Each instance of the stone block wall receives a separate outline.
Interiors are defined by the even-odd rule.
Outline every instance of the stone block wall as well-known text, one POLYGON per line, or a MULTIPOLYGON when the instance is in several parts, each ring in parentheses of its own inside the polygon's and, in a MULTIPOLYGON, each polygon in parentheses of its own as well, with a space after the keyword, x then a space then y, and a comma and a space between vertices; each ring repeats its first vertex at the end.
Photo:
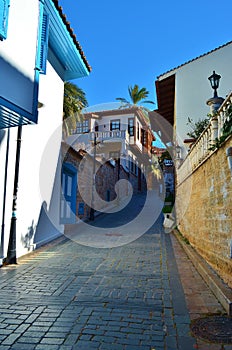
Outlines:
MULTIPOLYGON (((90 207, 87 203, 91 204, 93 184, 93 158, 84 153, 78 152, 68 145, 62 142, 62 160, 63 162, 72 164, 77 170, 77 178, 76 209, 76 216, 82 220, 84 219, 88 219, 90 215, 90 207), (84 202, 84 214, 81 216, 78 212, 79 204, 84 202)), ((114 166, 108 161, 101 165, 96 161, 96 169, 99 168, 96 174, 95 181, 97 194, 104 201, 101 206, 99 202, 100 209, 104 209, 112 201, 116 198, 115 186, 118 180, 128 180, 121 185, 120 184, 119 199, 122 200, 129 195, 128 181, 132 184, 134 193, 138 191, 138 177, 125 171, 124 167, 121 164, 119 170, 117 161, 114 166)), ((141 190, 146 192, 146 183, 145 179, 141 179, 141 190)))
POLYGON ((228 285, 232 288, 232 190, 232 177, 228 165, 226 154, 226 148, 232 146, 232 136, 222 147, 216 151, 196 170, 186 179, 176 187, 176 204, 177 226, 180 232, 188 239, 190 243, 198 252, 213 268, 228 285))

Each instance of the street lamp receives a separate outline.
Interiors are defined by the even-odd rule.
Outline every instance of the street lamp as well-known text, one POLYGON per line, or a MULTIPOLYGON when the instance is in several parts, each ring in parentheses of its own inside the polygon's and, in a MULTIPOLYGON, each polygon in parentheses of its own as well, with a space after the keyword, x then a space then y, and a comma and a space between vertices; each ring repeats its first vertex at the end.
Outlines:
POLYGON ((215 73, 215 71, 213 71, 213 73, 208 79, 210 82, 211 86, 214 91, 214 96, 208 100, 206 102, 207 105, 210 106, 210 113, 213 117, 217 111, 219 107, 220 107, 224 100, 222 97, 218 97, 217 92, 217 90, 219 86, 219 82, 221 77, 220 75, 215 73))
POLYGON ((96 153, 97 139, 96 132, 94 132, 94 148, 93 165, 93 171, 92 188, 92 193, 91 202, 90 215, 89 217, 90 221, 94 221, 95 217, 94 200, 94 192, 96 184, 96 178, 95 174, 96 170, 96 153))
POLYGON ((176 146, 175 148, 176 152, 176 160, 181 160, 181 150, 182 152, 181 146, 177 145, 176 146))
POLYGON ((208 78, 209 82, 210 81, 211 86, 214 91, 214 98, 217 98, 218 97, 217 92, 217 90, 219 86, 219 82, 221 77, 220 75, 215 73, 215 71, 213 71, 213 74, 209 77, 208 78))

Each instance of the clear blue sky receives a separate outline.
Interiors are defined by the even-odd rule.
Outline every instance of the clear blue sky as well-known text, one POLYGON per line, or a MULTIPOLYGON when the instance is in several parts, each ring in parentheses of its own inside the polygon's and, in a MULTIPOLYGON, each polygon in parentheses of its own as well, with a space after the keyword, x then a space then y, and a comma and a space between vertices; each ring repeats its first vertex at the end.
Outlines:
POLYGON ((232 40, 231 18, 232 8, 232 0, 225 0, 220 2, 213 0, 176 1, 172 0, 161 1, 152 0, 58 0, 81 45, 89 63, 93 67, 90 76, 72 81, 85 91, 90 106, 102 103, 115 102, 116 97, 128 97, 127 86, 137 84, 141 87, 146 87, 150 94, 149 99, 155 101, 155 88, 154 83, 157 76, 185 62, 209 51, 232 40))

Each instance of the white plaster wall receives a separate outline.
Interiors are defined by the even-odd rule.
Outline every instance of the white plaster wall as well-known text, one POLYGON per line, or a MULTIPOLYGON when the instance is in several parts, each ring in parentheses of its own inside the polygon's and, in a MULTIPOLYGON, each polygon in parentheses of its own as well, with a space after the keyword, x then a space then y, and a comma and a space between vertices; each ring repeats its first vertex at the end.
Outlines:
MULTIPOLYGON (((99 131, 109 131, 110 129, 110 121, 119 119, 121 124, 120 127, 121 130, 127 130, 128 124, 128 119, 134 117, 134 114, 130 114, 126 115, 114 115, 104 116, 100 119, 97 119, 96 122, 99 126, 99 131), (105 128, 104 126, 105 124, 105 128)), ((92 125, 92 128, 94 128, 94 122, 92 125)))
MULTIPOLYGON (((128 119, 133 118, 134 118, 134 123, 136 135, 136 139, 135 143, 139 148, 142 152, 142 149, 141 138, 137 139, 137 123, 139 123, 139 132, 141 136, 141 131, 142 125, 138 117, 137 117, 133 114, 126 114, 128 115, 122 114, 124 115, 114 115, 104 116, 100 119, 96 120, 96 124, 97 123, 99 127, 99 131, 109 131, 110 129, 110 122, 113 120, 120 120, 120 130, 128 130, 128 119)), ((92 121, 91 125, 92 131, 94 131, 94 128, 95 124, 92 119, 92 121)), ((131 143, 134 144, 134 136, 130 138, 131 143)))
MULTIPOLYGON (((34 234, 31 242, 38 246, 58 236, 63 233, 63 225, 59 225, 60 187, 60 168, 59 155, 62 131, 63 91, 63 82, 58 76, 50 64, 48 63, 46 75, 40 75, 39 100, 45 105, 39 111, 39 119, 37 125, 22 126, 22 138, 19 177, 17 209, 17 255, 18 257, 26 253, 32 248, 25 241, 25 236, 30 232, 34 234)), ((11 209, 13 188, 14 170, 14 161, 16 145, 16 138, 17 128, 11 128, 10 156, 8 174, 8 188, 6 217, 5 254, 7 254, 8 238, 10 227, 11 209)))
POLYGON ((39 111, 39 115, 38 124, 33 126, 26 126, 23 135, 22 160, 21 165, 23 170, 20 179, 21 189, 18 195, 22 194, 19 200, 19 207, 21 211, 22 219, 18 228, 20 237, 25 235, 34 218, 37 229, 34 242, 38 245, 53 238, 63 232, 63 225, 59 225, 60 201, 60 171, 61 165, 59 161, 59 154, 62 135, 63 97, 63 82, 48 62, 47 64, 47 75, 40 75, 39 100, 45 105, 39 111), (41 209, 41 204, 45 204, 47 212, 47 217, 40 218, 40 222, 37 222, 41 209), (28 182, 25 181, 25 173, 27 173, 28 182), (26 197, 24 194, 25 190, 27 193, 26 197), (50 225, 50 220, 53 227, 50 225), (28 187, 30 183, 30 190, 28 187))
POLYGON ((13 102, 30 112, 31 112, 32 106, 33 87, 35 62, 37 41, 37 33, 39 13, 39 1, 23 0, 11 0, 10 4, 8 24, 8 30, 7 39, 2 41, 0 47, 0 57, 12 66, 7 68, 5 64, 1 69, 0 95, 13 102), (12 80, 7 74, 7 79, 4 79, 4 74, 9 73, 12 68, 12 80), (13 69, 16 69, 19 73, 16 80, 15 78, 15 73, 13 69), (27 94, 23 93, 26 89, 27 94))
POLYGON ((224 98, 232 89, 232 71, 231 67, 232 63, 232 44, 230 44, 181 67, 176 70, 176 83, 175 92, 176 90, 175 103, 176 131, 181 139, 189 138, 186 133, 191 130, 186 124, 188 117, 196 121, 205 118, 209 112, 209 108, 206 104, 206 101, 213 96, 213 91, 210 85, 208 78, 213 72, 214 69, 217 74, 221 74, 220 86, 219 84, 218 95, 224 98))
POLYGON ((1 163, 0 184, 0 210, 1 230, 4 230, 5 234, 4 247, 5 256, 7 252, 9 234, 10 230, 10 224, 12 213, 13 189, 14 184, 15 162, 16 148, 17 132, 17 128, 10 128, 9 130, 10 134, 10 138, 8 156, 7 180, 6 195, 6 201, 4 198, 4 186, 5 170, 5 166, 7 147, 7 130, 1 130, 1 133, 4 133, 4 137, 0 143, 0 159, 1 163), (5 224, 4 228, 2 227, 3 221, 3 209, 4 201, 5 201, 5 224))

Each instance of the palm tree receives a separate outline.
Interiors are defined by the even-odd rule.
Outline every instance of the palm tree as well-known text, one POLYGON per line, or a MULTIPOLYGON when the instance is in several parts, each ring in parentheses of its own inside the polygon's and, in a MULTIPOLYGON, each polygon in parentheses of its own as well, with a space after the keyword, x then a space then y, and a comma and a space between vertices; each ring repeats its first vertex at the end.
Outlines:
POLYGON ((116 98, 116 100, 120 101, 125 104, 129 106, 132 105, 130 104, 136 105, 140 102, 154 104, 154 102, 152 101, 146 100, 149 94, 149 91, 144 87, 140 89, 138 85, 136 84, 132 87, 133 86, 128 86, 128 90, 131 102, 124 98, 116 98))
POLYGON ((63 112, 63 116, 64 126, 66 134, 67 135, 69 134, 71 129, 75 129, 76 127, 76 123, 81 120, 81 113, 82 109, 88 106, 88 104, 85 93, 83 90, 74 84, 70 82, 65 82, 64 85, 64 91, 63 112))
POLYGON ((88 106, 88 104, 85 93, 83 90, 74 84, 69 82, 65 82, 64 85, 64 92, 63 113, 63 118, 64 120, 71 116, 77 115, 78 118, 78 115, 82 110, 84 108, 88 106))

